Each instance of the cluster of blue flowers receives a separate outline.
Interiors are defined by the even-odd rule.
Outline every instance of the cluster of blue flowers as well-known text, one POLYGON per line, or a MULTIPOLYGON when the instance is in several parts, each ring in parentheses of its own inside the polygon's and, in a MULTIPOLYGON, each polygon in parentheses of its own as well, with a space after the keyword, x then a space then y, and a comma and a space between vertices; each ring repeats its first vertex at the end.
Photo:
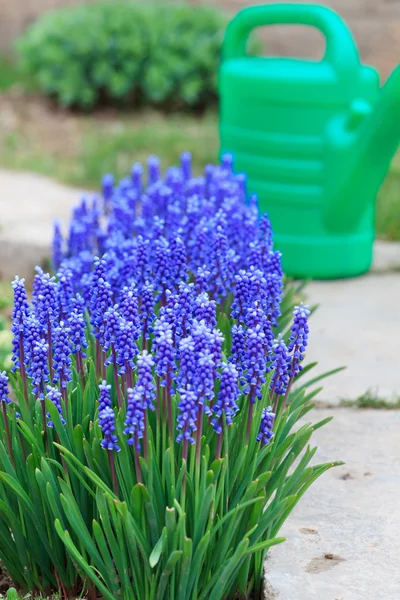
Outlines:
MULTIPOLYGON (((295 376, 299 373, 307 342, 309 309, 302 305, 296 309, 288 347, 282 338, 274 339, 283 291, 281 256, 273 247, 271 227, 267 215, 259 217, 256 196, 246 197, 246 178, 233 172, 231 156, 226 155, 219 166, 208 165, 201 177, 193 177, 190 154, 184 153, 179 167, 168 168, 163 178, 157 157, 149 157, 146 181, 141 165, 134 165, 130 177, 115 183, 111 175, 104 176, 102 196, 89 199, 85 197, 74 210, 67 236, 63 237, 58 223, 54 230, 52 263, 57 275, 53 277, 38 268, 33 285, 33 299, 29 304, 23 280, 16 278, 13 284, 15 299, 13 315, 13 358, 15 369, 20 369, 26 395, 31 382, 33 394, 42 401, 47 397, 55 404, 64 422, 62 402, 68 414, 70 381, 75 371, 83 386, 87 379, 88 355, 94 359, 99 385, 99 422, 103 435, 102 448, 118 451, 122 440, 117 438, 115 423, 116 407, 112 405, 107 367, 111 366, 119 407, 125 411, 125 433, 128 442, 139 452, 146 435, 148 411, 156 410, 157 417, 168 422, 170 434, 186 447, 201 439, 204 424, 209 422, 219 437, 225 426, 231 425, 239 408, 247 400, 252 406, 261 397, 267 374, 273 370, 270 386, 273 398, 286 397, 295 376), (222 321, 232 324, 229 336, 217 326, 222 321), (176 402, 177 420, 172 423, 172 402, 176 402)), ((259 440, 268 444, 275 414, 270 411, 263 417, 259 440)), ((0 374, 0 400, 8 400, 5 376, 0 374)))

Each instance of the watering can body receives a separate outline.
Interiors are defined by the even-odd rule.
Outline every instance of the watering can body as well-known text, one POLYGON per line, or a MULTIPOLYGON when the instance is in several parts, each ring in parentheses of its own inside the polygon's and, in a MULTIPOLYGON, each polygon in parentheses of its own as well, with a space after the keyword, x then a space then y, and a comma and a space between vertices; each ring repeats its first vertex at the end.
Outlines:
MULTIPOLYGON (((379 75, 373 68, 362 66, 351 33, 337 14, 323 6, 294 4, 270 4, 243 9, 230 23, 226 33, 219 76, 221 153, 230 152, 234 157, 236 170, 247 173, 249 190, 258 193, 260 212, 268 212, 272 223, 276 248, 281 250, 284 270, 290 277, 335 278, 354 276, 366 272, 371 265, 374 234, 374 216, 375 196, 364 203, 364 209, 352 227, 338 228, 334 231, 327 227, 325 220, 327 198, 332 196, 330 188, 333 184, 327 163, 326 135, 331 121, 348 110, 355 97, 370 107, 377 101, 379 90, 379 75), (320 61, 279 58, 250 57, 246 55, 246 45, 249 34, 256 27, 277 24, 296 24, 317 27, 327 39, 325 57, 320 61)), ((336 168, 340 168, 340 152, 335 154, 336 168)))

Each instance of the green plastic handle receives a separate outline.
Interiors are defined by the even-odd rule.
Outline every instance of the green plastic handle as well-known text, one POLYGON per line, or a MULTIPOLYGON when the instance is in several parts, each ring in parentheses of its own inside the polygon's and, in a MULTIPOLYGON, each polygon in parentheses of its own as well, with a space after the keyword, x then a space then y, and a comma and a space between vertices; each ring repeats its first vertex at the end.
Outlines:
POLYGON ((338 14, 324 6, 308 4, 267 4, 243 9, 232 19, 227 28, 224 40, 222 55, 224 60, 246 56, 246 43, 251 32, 255 27, 282 24, 292 24, 316 27, 326 38, 326 50, 324 59, 332 63, 338 70, 347 71, 359 68, 360 62, 357 49, 350 31, 338 14))

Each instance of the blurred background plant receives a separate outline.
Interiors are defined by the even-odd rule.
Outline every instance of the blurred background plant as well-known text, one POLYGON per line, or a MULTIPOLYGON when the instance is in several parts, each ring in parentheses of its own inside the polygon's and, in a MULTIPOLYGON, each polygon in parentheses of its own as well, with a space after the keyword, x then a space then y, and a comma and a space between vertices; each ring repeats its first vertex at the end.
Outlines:
POLYGON ((224 14, 210 6, 195 7, 182 4, 150 4, 125 1, 104 0, 100 2, 64 8, 47 13, 27 30, 17 45, 24 71, 36 80, 41 91, 53 97, 63 106, 90 109, 99 104, 157 105, 166 108, 202 108, 217 101, 217 70, 225 22, 224 14))

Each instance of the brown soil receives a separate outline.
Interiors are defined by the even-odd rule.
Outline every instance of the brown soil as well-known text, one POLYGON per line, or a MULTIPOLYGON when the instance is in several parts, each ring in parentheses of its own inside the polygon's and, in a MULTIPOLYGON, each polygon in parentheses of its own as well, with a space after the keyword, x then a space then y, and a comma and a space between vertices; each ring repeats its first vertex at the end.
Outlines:
POLYGON ((52 102, 41 96, 27 95, 17 86, 13 86, 8 92, 0 94, 0 132, 4 144, 8 137, 15 135, 23 136, 27 141, 36 140, 42 150, 55 155, 60 154, 74 156, 76 152, 83 120, 73 113, 57 108, 52 102))
POLYGON ((8 574, 3 570, 2 571, 0 567, 0 594, 5 594, 7 591, 12 585, 12 581, 8 574))

